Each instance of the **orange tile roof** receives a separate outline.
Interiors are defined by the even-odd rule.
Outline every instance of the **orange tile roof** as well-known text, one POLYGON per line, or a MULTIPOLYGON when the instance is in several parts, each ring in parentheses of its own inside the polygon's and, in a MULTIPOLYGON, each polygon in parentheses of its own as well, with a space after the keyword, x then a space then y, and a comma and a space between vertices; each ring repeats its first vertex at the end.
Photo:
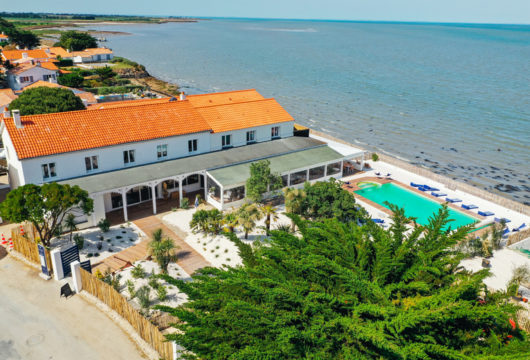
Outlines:
POLYGON ((0 112, 6 106, 8 106, 13 100, 17 98, 17 94, 16 96, 12 89, 0 89, 0 112))
POLYGON ((291 121, 294 121, 291 115, 279 104, 273 99, 263 99, 261 100, 221 105, 201 107, 196 107, 197 110, 208 123, 215 133, 255 127, 291 121))
POLYGON ((2 34, 0 34, 0 39, 8 39, 9 38, 8 35, 2 34))
POLYGON ((24 87, 23 91, 34 88, 41 87, 60 88, 68 88, 61 85, 47 81, 39 80, 25 87, 24 87))
POLYGON ((193 106, 198 107, 221 105, 234 103, 245 102, 264 99, 265 98, 254 89, 250 89, 244 90, 206 94, 192 95, 188 95, 187 98, 193 106))
POLYGON ((29 57, 35 59, 45 59, 49 58, 49 56, 45 51, 40 49, 35 49, 37 50, 3 50, 2 53, 2 57, 7 60, 12 61, 20 59, 24 58, 23 57, 23 53, 26 53, 28 58, 29 57))
POLYGON ((39 65, 43 68, 45 68, 49 70, 54 70, 58 71, 60 69, 52 62, 40 62, 39 65))
POLYGON ((23 116, 21 120, 24 128, 16 129, 12 118, 4 119, 4 123, 12 141, 19 159, 23 159, 102 147, 125 143, 142 141, 211 130, 210 126, 187 101, 174 101, 163 104, 157 104, 90 111, 85 110, 50 114, 23 116))
POLYGON ((89 110, 97 110, 102 109, 119 108, 124 107, 144 105, 149 104, 153 104, 168 103, 171 98, 167 97, 163 97, 165 98, 148 99, 128 100, 108 102, 91 105, 86 108, 89 110))
POLYGON ((13 69, 9 71, 14 74, 19 74, 38 66, 39 66, 45 69, 53 71, 58 71, 59 69, 53 63, 49 62, 38 63, 34 64, 30 62, 26 62, 19 64, 13 69))
POLYGON ((68 51, 61 47, 51 47, 47 48, 44 48, 44 50, 49 49, 50 53, 54 55, 56 58, 56 56, 60 56, 63 58, 65 58, 72 57, 71 53, 68 52, 68 51))

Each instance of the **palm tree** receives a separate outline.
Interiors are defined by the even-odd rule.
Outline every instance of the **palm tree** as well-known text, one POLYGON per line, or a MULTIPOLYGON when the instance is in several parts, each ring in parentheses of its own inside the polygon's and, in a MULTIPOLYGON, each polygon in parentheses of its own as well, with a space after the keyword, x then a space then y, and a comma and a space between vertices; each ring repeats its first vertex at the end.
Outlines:
POLYGON ((259 209, 261 213, 265 218, 265 223, 266 235, 268 236, 270 232, 271 224, 272 221, 278 220, 278 216, 276 213, 276 209, 271 205, 261 205, 259 209))
POLYGON ((224 215, 223 222, 224 225, 227 226, 228 230, 230 233, 234 233, 235 228, 238 224, 238 217, 236 212, 235 211, 231 211, 224 215))
POLYGON ((222 212, 216 209, 212 209, 214 210, 209 210, 208 215, 208 232, 214 235, 218 235, 221 232, 223 223, 223 216, 222 212))
POLYGON ((168 266, 170 262, 177 262, 177 257, 174 250, 178 248, 174 243, 172 239, 166 237, 164 239, 162 229, 158 229, 153 232, 152 236, 152 240, 149 244, 149 253, 153 256, 160 267, 162 273, 167 274, 168 270, 168 266))
POLYGON ((261 218, 261 214, 256 204, 246 203, 241 206, 237 213, 238 217, 237 222, 244 232, 245 234, 245 239, 248 239, 248 233, 253 230, 256 226, 256 222, 261 218))
POLYGON ((71 213, 69 213, 66 218, 64 222, 65 227, 69 230, 69 238, 70 242, 72 241, 72 237, 73 231, 76 231, 77 229, 75 219, 75 215, 71 213))
MULTIPOLYGON (((285 188, 284 193, 286 212, 293 214, 301 215, 302 209, 303 200, 305 199, 306 195, 305 191, 303 189, 289 188, 285 188)), ((295 224, 292 220, 292 231, 295 232, 295 224)))
POLYGON ((197 210, 193 215, 191 220, 190 225, 191 230, 195 233, 201 232, 206 233, 208 232, 209 224, 209 214, 207 210, 197 210))

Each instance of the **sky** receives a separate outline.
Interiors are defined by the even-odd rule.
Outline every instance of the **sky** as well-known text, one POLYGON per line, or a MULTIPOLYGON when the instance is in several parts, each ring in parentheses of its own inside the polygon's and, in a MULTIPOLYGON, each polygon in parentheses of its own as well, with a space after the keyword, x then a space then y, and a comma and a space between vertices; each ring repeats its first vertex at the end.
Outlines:
POLYGON ((265 0, 195 0, 187 1, 165 0, 96 0, 82 1, 60 0, 28 0, 18 1, 0 0, 0 11, 35 12, 53 12, 76 13, 137 15, 227 17, 308 19, 345 20, 452 22, 489 23, 530 24, 530 0, 265 0))

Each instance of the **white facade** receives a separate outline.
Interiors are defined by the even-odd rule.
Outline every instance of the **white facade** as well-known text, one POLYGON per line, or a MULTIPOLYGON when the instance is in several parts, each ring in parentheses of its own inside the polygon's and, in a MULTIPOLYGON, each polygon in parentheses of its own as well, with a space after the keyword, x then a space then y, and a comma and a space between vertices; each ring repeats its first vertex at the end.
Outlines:
POLYGON ((57 78, 58 76, 57 71, 44 68, 37 65, 25 71, 15 74, 9 71, 7 78, 9 86, 13 91, 21 90, 25 87, 30 85, 40 80, 44 81, 48 81, 53 83, 57 83, 57 78))
POLYGON ((81 63, 100 62, 104 62, 113 59, 113 54, 96 54, 92 55, 86 55, 80 56, 82 55, 77 55, 72 57, 74 63, 81 63))

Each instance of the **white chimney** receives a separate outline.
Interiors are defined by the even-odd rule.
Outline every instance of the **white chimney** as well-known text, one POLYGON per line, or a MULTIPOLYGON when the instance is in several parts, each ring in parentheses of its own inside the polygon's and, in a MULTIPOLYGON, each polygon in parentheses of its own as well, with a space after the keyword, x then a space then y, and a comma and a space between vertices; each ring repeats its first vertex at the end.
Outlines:
POLYGON ((179 98, 181 101, 186 100, 186 97, 185 92, 181 92, 179 98))
POLYGON ((20 112, 19 110, 12 110, 11 112, 16 128, 22 129, 23 128, 24 128, 21 121, 20 112))
POLYGON ((7 106, 5 108, 4 106, 3 113, 4 118, 6 118, 10 117, 10 113, 7 106))
POLYGON ((82 101, 85 107, 86 107, 90 104, 88 104, 88 100, 86 99, 82 99, 82 101))
POLYGON ((28 53, 24 52, 22 54, 22 58, 26 59, 27 57, 28 59, 28 53))

